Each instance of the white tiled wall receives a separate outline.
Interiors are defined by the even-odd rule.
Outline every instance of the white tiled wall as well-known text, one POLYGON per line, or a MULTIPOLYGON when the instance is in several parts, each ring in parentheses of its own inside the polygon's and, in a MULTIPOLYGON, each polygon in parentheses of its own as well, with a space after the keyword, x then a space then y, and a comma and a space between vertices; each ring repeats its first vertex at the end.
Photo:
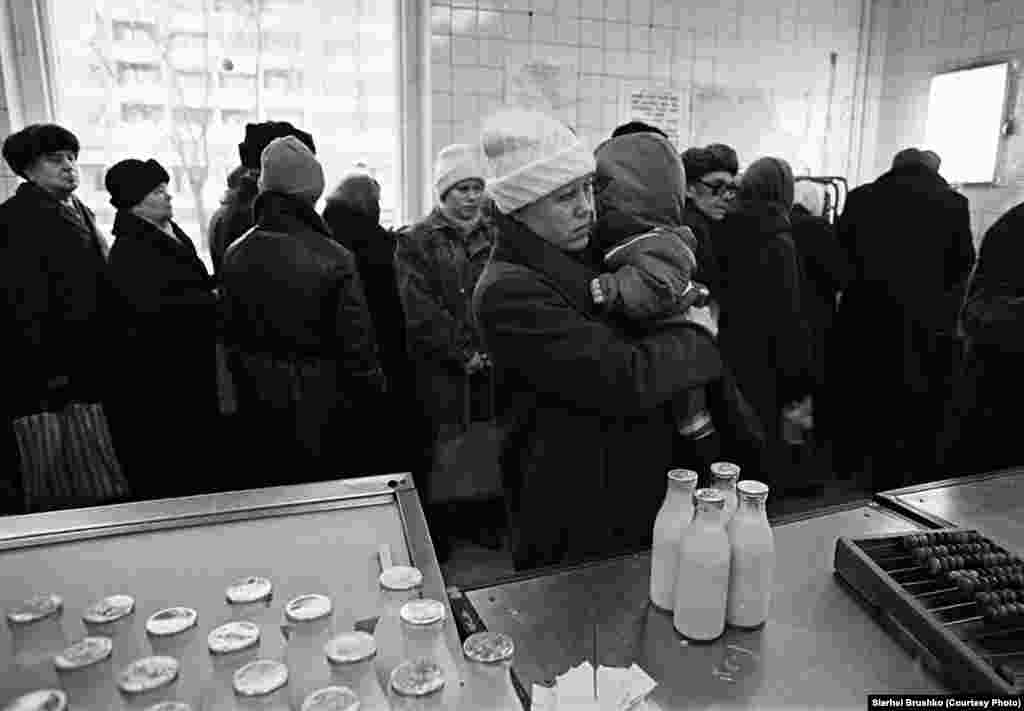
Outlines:
MULTIPOLYGON (((878 135, 878 149, 874 162, 875 174, 882 173, 887 168, 895 152, 906 146, 922 144, 924 140, 930 77, 937 72, 953 69, 979 60, 1009 58, 1024 59, 1024 0, 892 0, 893 4, 887 50, 878 135)), ((1024 199, 1024 138, 1018 135, 1007 140, 1008 161, 999 187, 967 188, 963 192, 971 201, 973 229, 978 243, 985 230, 1006 210, 1024 199)), ((1016 113, 1018 124, 1024 120, 1024 103, 1018 95, 1016 113)))
MULTIPOLYGON (((15 174, 9 169, 5 161, 0 160, 0 202, 4 201, 13 194, 17 187, 19 180, 15 174)), ((7 108, 2 73, 0 73, 0 136, 5 138, 10 132, 11 127, 9 113, 7 108)))
POLYGON ((573 66, 572 101, 561 116, 593 145, 607 137, 615 126, 629 119, 620 113, 619 95, 624 85, 666 85, 682 90, 696 89, 685 97, 696 109, 683 138, 684 145, 702 145, 720 140, 736 146, 743 164, 768 153, 789 159, 798 173, 847 173, 855 71, 860 44, 861 0, 432 0, 432 153, 449 143, 476 140, 482 118, 505 101, 506 66, 530 59, 547 59, 573 66), (832 95, 831 130, 825 135, 830 80, 829 52, 838 54, 832 95))

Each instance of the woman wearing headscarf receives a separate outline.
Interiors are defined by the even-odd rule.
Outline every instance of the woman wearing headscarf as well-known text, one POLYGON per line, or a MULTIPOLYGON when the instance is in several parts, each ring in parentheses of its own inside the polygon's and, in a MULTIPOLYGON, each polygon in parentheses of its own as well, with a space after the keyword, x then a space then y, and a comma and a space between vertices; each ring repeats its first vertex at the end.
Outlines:
MULTIPOLYGON (((435 162, 435 193, 438 203, 431 213, 399 237, 395 260, 406 321, 409 351, 414 365, 418 400, 427 422, 422 449, 424 465, 432 469, 446 433, 463 422, 468 387, 479 399, 488 388, 489 364, 471 314, 472 292, 493 248, 496 233, 491 219, 483 213, 484 169, 479 147, 456 143, 441 150, 435 162)), ((429 509, 436 510, 438 483, 450 492, 455 482, 436 482, 424 471, 416 482, 429 509)), ((431 515, 431 526, 441 559, 446 558, 448 537, 442 515, 431 515)))
MULTIPOLYGON (((751 164, 743 176, 737 205, 725 218, 716 233, 715 242, 721 281, 718 297, 721 308, 719 341, 726 361, 736 375, 741 391, 757 412, 765 428, 769 471, 785 470, 787 450, 782 435, 782 409, 805 398, 809 391, 808 372, 809 364, 808 333, 802 307, 800 287, 801 274, 792 235, 790 216, 794 198, 793 174, 787 162, 776 158, 761 158, 751 164)), ((774 483, 781 488, 791 483, 782 478, 774 483)))
POLYGON ((8 421, 57 409, 71 401, 103 404, 110 396, 108 354, 103 346, 110 342, 112 292, 107 269, 108 246, 96 226, 94 213, 73 194, 79 185, 78 158, 80 143, 73 133, 56 124, 33 124, 7 137, 1 152, 10 169, 25 181, 19 185, 14 195, 0 206, 0 290, 2 294, 4 355, 7 362, 3 401, 8 421))
POLYGON ((499 240, 474 294, 474 311, 510 401, 505 411, 507 431, 502 457, 516 568, 521 569, 612 554, 649 545, 655 515, 664 494, 666 471, 672 467, 674 424, 671 401, 676 394, 721 377, 721 362, 711 338, 700 326, 677 323, 643 335, 616 321, 593 301, 589 284, 603 271, 587 249, 594 218, 591 180, 596 167, 593 155, 566 126, 541 112, 509 109, 486 121, 481 141, 493 178, 486 186, 498 210, 499 240))
POLYGON ((736 194, 736 177, 738 170, 738 159, 735 150, 724 144, 712 144, 702 148, 695 147, 685 150, 681 155, 686 177, 686 208, 684 214, 684 222, 694 233, 698 245, 697 259, 703 266, 702 280, 709 288, 713 297, 718 287, 718 274, 714 243, 714 233, 726 214, 736 194))
POLYGON ((167 191, 169 175, 156 160, 125 159, 112 166, 104 177, 111 203, 117 210, 113 230, 115 241, 110 253, 110 275, 118 295, 118 324, 123 340, 117 367, 123 377, 116 405, 125 428, 131 430, 126 470, 138 498, 157 498, 195 494, 232 486, 221 480, 220 468, 215 466, 213 441, 218 419, 217 380, 215 355, 217 300, 213 281, 190 239, 173 220, 172 196, 167 191))
POLYGON ((371 321, 352 254, 333 239, 330 230, 313 208, 325 188, 322 168, 309 148, 293 135, 272 140, 261 155, 260 193, 253 205, 256 227, 230 246, 225 254, 223 280, 227 313, 225 331, 227 343, 238 355, 234 370, 240 415, 263 478, 254 485, 295 483, 362 475, 374 441, 379 441, 379 433, 368 433, 362 428, 361 409, 375 407, 383 388, 383 377, 379 369, 371 321))

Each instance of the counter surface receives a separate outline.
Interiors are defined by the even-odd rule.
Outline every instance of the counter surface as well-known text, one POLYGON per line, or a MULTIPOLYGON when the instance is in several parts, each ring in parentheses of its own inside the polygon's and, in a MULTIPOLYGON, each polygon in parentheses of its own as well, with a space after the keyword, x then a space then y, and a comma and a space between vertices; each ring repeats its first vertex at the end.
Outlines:
POLYGON ((709 644, 687 643, 674 631, 671 616, 648 605, 649 557, 644 554, 464 592, 486 628, 511 634, 517 645, 515 668, 525 687, 550 682, 583 660, 607 666, 639 665, 660 684, 650 696, 651 708, 864 709, 868 693, 939 693, 944 688, 888 634, 834 577, 832 563, 837 537, 909 532, 920 528, 908 519, 867 503, 826 512, 774 526, 777 557, 772 613, 765 627, 757 630, 728 629, 721 639, 709 644))
MULTIPOLYGON (((136 657, 165 652, 182 659, 182 671, 172 697, 192 702, 195 708, 210 707, 205 696, 215 669, 205 644, 208 631, 240 613, 225 602, 225 587, 236 578, 252 575, 268 576, 275 585, 271 605, 253 606, 242 616, 261 625, 260 658, 284 659, 283 607, 291 598, 306 593, 324 593, 333 600, 332 631, 351 630, 355 622, 378 617, 379 545, 388 544, 394 564, 414 564, 424 572, 423 595, 447 602, 443 583, 416 494, 407 475, 394 475, 128 504, 0 519, 0 606, 5 610, 36 593, 61 594, 65 605, 58 623, 19 627, 0 623, 0 707, 19 694, 40 687, 84 688, 53 669, 52 653, 87 634, 81 615, 87 605, 109 594, 124 593, 136 597, 136 611, 116 634, 113 661, 90 673, 97 683, 85 684, 88 698, 71 699, 74 709, 118 708, 121 699, 110 695, 112 675, 136 657), (196 608, 200 617, 197 629, 163 641, 147 637, 144 622, 154 612, 170 605, 196 608)), ((449 625, 449 646, 459 650, 455 625, 449 625)))
POLYGON ((939 481, 880 493, 875 498, 885 505, 936 526, 972 528, 1004 544, 1013 552, 1024 553, 1024 469, 1012 469, 986 474, 939 481))

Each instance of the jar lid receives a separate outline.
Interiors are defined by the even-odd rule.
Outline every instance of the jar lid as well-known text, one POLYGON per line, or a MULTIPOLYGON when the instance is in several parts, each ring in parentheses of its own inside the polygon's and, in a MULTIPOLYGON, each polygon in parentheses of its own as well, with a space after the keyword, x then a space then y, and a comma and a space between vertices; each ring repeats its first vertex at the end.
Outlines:
POLYGON ((192 706, 185 702, 177 701, 161 701, 147 708, 146 711, 192 711, 192 706))
POLYGON ((132 613, 135 607, 135 600, 131 595, 116 594, 105 597, 89 606, 83 613, 83 621, 98 625, 113 622, 132 613))
POLYGON ((64 691, 57 689, 45 689, 30 692, 18 697, 5 707, 5 711, 65 711, 67 707, 67 696, 64 691))
POLYGON ((233 687, 238 695, 247 697, 262 696, 268 695, 285 686, 288 681, 288 671, 286 666, 278 661, 266 659, 260 659, 249 663, 237 670, 233 676, 233 687))
POLYGON ((445 686, 445 680, 443 670, 436 662, 427 658, 404 661, 395 667, 390 676, 390 686, 397 694, 405 696, 425 696, 439 691, 445 686))
POLYGON ((232 621, 219 626, 209 633, 207 639, 209 651, 214 654, 230 654, 252 648, 260 644, 260 629, 255 623, 244 621, 232 621))
POLYGON ((744 480, 737 483, 737 492, 740 494, 753 497, 759 497, 766 496, 769 492, 769 488, 765 483, 755 480, 744 480))
POLYGON ((336 664, 349 664, 361 662, 374 656, 377 652, 376 642, 373 636, 360 630, 335 636, 324 645, 324 652, 330 662, 336 664))
POLYGON ((415 567, 405 566, 391 566, 383 571, 379 577, 379 582, 382 587, 388 590, 398 591, 409 590, 422 585, 423 581, 423 577, 421 571, 415 567))
POLYGON ((716 462, 710 465, 710 472, 717 478, 732 478, 734 479, 739 477, 741 469, 737 464, 730 462, 716 462))
POLYGON ((70 671, 88 667, 108 659, 112 655, 113 643, 111 638, 103 636, 87 637, 70 646, 54 657, 54 664, 59 671, 70 671))
POLYGON ((268 578, 257 576, 247 576, 236 580, 227 587, 225 593, 228 602, 232 604, 246 604, 268 600, 273 596, 273 584, 268 578))
POLYGON ((463 651, 466 658, 474 662, 487 663, 496 663, 510 660, 514 654, 514 643, 510 636, 497 632, 479 632, 469 636, 463 644, 463 651))
POLYGON ((154 636, 172 636, 183 632, 196 626, 199 615, 195 609, 186 607, 171 607, 154 613, 148 618, 145 626, 148 633, 154 636))
POLYGON ((695 499, 698 504, 703 504, 715 508, 722 508, 725 504, 725 497, 723 493, 716 489, 704 488, 698 490, 695 494, 695 499))
POLYGON ((407 602, 400 608, 400 617, 405 622, 414 625, 428 625, 444 620, 446 616, 445 606, 441 602, 425 598, 407 602))
POLYGON ((345 686, 330 686, 312 692, 306 697, 301 706, 301 711, 358 711, 360 704, 359 698, 353 690, 345 686))
POLYGON ((695 484, 698 480, 699 476, 697 472, 689 469, 673 469, 668 472, 667 476, 671 481, 690 484, 695 484))
POLYGON ((117 684, 120 690, 127 694, 139 694, 156 690, 169 685, 178 678, 180 664, 177 659, 167 656, 151 656, 136 660, 125 667, 118 673, 117 684))
POLYGON ((35 622, 59 613, 63 607, 63 601, 60 595, 53 594, 38 594, 24 601, 6 612, 9 622, 16 624, 25 624, 35 622))
POLYGON ((290 600, 285 607, 285 617, 292 622, 305 622, 317 620, 326 617, 332 613, 333 607, 330 598, 321 594, 305 594, 290 600))

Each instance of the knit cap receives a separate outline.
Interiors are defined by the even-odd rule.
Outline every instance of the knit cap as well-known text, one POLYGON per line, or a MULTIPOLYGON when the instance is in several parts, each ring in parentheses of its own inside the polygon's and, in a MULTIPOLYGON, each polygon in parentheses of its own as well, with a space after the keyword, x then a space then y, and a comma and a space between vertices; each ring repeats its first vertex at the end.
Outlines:
POLYGON ((442 149, 439 153, 435 162, 434 171, 434 182, 437 199, 442 201, 449 190, 461 181, 474 178, 485 181, 485 168, 483 156, 478 146, 466 144, 452 144, 442 149))
POLYGON ((322 167, 314 155, 301 140, 292 135, 275 139, 268 144, 261 155, 261 173, 259 179, 259 191, 274 191, 298 197, 314 205, 323 193, 325 182, 322 167))
POLYGON ((118 209, 127 209, 139 204, 149 193, 160 185, 170 181, 170 176, 160 163, 153 159, 145 161, 134 159, 125 159, 112 166, 107 172, 105 178, 105 185, 111 196, 110 201, 111 205, 118 209))
POLYGON ((487 183, 487 191, 500 211, 507 214, 537 201, 569 183, 593 173, 596 167, 594 156, 570 129, 560 121, 541 112, 527 109, 511 108, 499 111, 484 123, 481 140, 491 178, 487 183))

